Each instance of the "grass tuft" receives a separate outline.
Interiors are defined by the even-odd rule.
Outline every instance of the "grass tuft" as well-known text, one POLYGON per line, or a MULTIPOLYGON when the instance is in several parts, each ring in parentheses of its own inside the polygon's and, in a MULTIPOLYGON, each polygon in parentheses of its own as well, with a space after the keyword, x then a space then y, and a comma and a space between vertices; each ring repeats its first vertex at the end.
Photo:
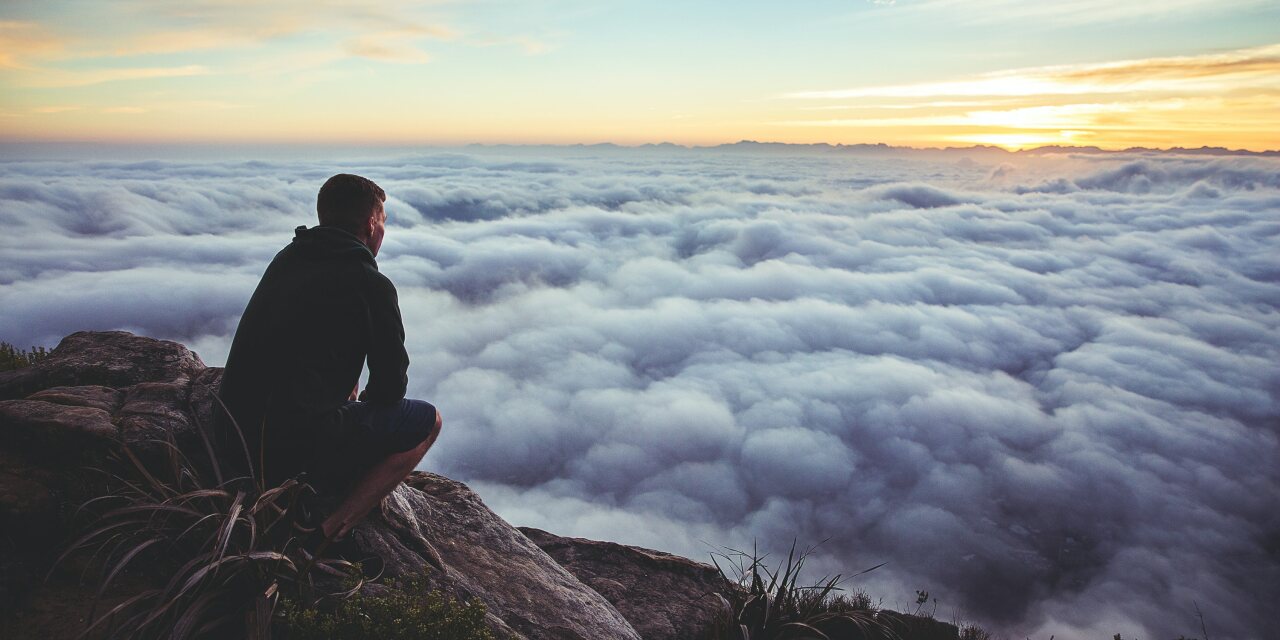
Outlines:
POLYGON ((760 555, 756 549, 748 552, 731 549, 711 554, 713 561, 724 578, 740 588, 729 590, 725 619, 713 632, 714 640, 827 640, 851 637, 896 638, 894 631, 878 618, 868 596, 862 592, 847 594, 840 585, 848 579, 878 569, 883 563, 848 577, 840 575, 825 578, 812 585, 797 584, 803 568, 814 547, 798 552, 794 540, 786 561, 772 568, 766 564, 767 557, 760 555), (722 560, 731 568, 727 571, 721 564, 722 560))

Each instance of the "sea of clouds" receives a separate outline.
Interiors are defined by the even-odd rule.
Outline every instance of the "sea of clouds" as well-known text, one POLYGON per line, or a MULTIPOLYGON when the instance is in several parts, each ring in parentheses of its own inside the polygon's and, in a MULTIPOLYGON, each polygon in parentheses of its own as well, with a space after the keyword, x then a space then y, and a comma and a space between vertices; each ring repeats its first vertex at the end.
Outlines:
POLYGON ((222 364, 240 313, 266 264, 301 224, 313 224, 315 193, 329 174, 349 170, 375 179, 388 191, 389 228, 378 264, 398 287, 412 361, 410 393, 440 406, 446 430, 423 467, 469 482, 507 520, 560 533, 639 544, 705 559, 715 545, 779 552, 820 543, 810 563, 816 573, 849 573, 888 561, 856 582, 887 606, 914 608, 915 589, 929 590, 940 618, 974 620, 1016 636, 1173 638, 1199 633, 1198 605, 1214 638, 1258 638, 1275 630, 1280 570, 1280 158, 1167 155, 839 154, 581 149, 444 150, 325 158, 122 160, 101 148, 59 160, 11 150, 0 163, 0 340, 48 347, 75 330, 120 328, 188 343, 210 364, 222 364))

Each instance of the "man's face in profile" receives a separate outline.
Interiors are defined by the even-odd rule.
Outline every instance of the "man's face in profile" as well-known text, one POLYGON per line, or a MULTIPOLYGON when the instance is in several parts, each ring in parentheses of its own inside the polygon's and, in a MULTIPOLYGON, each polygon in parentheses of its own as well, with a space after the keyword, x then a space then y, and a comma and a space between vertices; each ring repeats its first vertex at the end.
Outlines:
POLYGON ((387 217, 384 206, 380 204, 374 212, 370 222, 371 226, 368 243, 368 247, 376 258, 385 234, 385 224, 387 217))

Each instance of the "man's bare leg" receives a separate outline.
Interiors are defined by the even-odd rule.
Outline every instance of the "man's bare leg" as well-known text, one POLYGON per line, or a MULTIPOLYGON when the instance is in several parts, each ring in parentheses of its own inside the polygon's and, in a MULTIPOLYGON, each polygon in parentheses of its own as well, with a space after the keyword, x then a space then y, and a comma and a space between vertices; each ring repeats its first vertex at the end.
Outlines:
POLYGON ((401 483, 423 458, 440 433, 442 424, 440 416, 436 411, 435 423, 427 438, 414 449, 389 456, 375 465, 352 487, 336 510, 322 523, 321 529, 326 538, 333 539, 343 536, 401 483))

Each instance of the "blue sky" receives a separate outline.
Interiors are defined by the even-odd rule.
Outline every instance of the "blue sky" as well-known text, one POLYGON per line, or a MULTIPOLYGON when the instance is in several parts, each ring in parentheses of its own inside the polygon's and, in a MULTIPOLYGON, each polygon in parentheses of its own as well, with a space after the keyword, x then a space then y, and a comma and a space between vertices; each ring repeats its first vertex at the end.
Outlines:
POLYGON ((1011 0, 769 3, 761 2, 250 2, 235 0, 175 3, 136 0, 129 2, 15 2, 0 8, 0 135, 10 139, 148 141, 309 141, 391 143, 670 141, 699 145, 748 139, 938 145, 988 142, 1013 147, 1050 143, 1163 146, 1212 144, 1259 149, 1279 146, 1273 107, 1280 90, 1279 6, 1257 0, 1134 2, 1087 0, 1048 3, 1011 0), (1011 93, 956 96, 947 88, 972 83, 989 74, 1042 77, 1046 68, 1073 75, 1079 86, 1064 93, 1025 83, 1011 93), (1119 64, 1138 70, 1167 67, 1171 59, 1179 67, 1151 86, 1088 84, 1091 74, 1119 64), (910 100, 817 97, 812 94, 920 84, 910 100))

